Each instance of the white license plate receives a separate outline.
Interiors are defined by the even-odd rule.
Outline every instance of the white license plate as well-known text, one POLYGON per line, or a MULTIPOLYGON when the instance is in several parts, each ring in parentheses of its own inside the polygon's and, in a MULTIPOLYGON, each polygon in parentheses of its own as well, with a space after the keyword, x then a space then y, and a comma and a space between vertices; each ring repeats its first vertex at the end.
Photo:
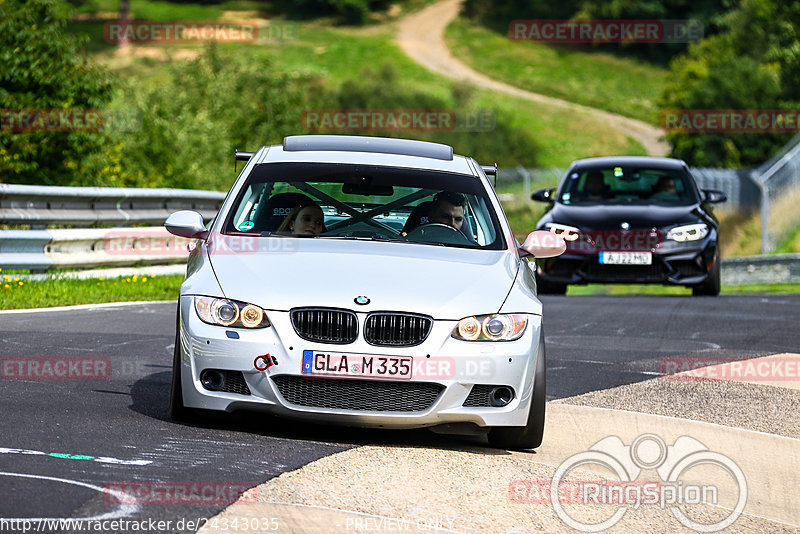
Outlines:
POLYGON ((604 251, 599 253, 599 264, 605 264, 628 265, 652 265, 652 252, 616 252, 604 251))
POLYGON ((305 374, 331 376, 343 376, 357 378, 384 378, 398 380, 412 379, 413 357, 387 356, 379 356, 321 351, 303 350, 302 373, 305 374))

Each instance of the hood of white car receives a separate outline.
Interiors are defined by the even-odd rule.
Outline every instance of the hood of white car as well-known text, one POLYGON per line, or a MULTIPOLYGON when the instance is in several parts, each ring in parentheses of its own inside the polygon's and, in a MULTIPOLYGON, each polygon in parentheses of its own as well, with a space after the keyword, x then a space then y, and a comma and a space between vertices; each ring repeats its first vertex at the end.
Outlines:
POLYGON ((359 312, 396 311, 426 314, 436 319, 457 320, 469 315, 498 312, 511 288, 519 265, 516 254, 506 251, 492 251, 414 244, 325 239, 259 238, 254 237, 252 242, 239 243, 236 247, 222 247, 209 253, 211 264, 225 297, 257 305, 267 310, 287 311, 299 307, 329 307, 350 309, 359 312), (366 297, 370 302, 362 306, 354 302, 357 297, 366 297))

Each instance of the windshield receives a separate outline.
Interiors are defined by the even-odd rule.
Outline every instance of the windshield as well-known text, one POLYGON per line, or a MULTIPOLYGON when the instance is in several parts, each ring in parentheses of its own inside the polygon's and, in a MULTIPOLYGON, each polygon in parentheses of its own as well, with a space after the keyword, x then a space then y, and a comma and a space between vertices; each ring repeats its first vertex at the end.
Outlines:
POLYGON ((585 204, 618 203, 684 205, 696 203, 696 194, 689 177, 678 170, 641 168, 610 167, 588 169, 572 172, 568 175, 562 187, 560 201, 565 204, 585 204))
POLYGON ((255 235, 272 238, 293 237, 387 241, 470 248, 505 249, 497 216, 479 179, 473 176, 434 171, 360 165, 282 163, 258 165, 251 173, 226 220, 223 233, 231 235, 255 235))

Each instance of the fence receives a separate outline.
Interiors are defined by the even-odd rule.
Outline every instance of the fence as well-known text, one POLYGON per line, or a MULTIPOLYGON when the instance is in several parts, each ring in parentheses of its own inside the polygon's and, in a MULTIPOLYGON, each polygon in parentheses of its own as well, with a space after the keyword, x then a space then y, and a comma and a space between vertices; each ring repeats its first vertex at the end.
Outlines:
POLYGON ((800 134, 798 134, 780 151, 771 159, 752 171, 752 175, 758 184, 761 190, 762 254, 767 254, 774 250, 776 241, 783 238, 786 230, 781 224, 773 225, 770 220, 771 208, 778 199, 779 195, 784 198, 790 198, 798 189, 800 185, 800 134), (778 231, 772 231, 776 227, 778 231))

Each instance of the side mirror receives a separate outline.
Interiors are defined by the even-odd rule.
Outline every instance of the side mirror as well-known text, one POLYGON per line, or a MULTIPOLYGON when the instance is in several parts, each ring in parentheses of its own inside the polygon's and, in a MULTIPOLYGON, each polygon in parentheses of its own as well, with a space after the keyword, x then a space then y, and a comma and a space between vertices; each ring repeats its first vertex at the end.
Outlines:
POLYGON ((208 231, 205 226, 202 216, 198 212, 187 210, 182 210, 171 214, 167 219, 164 224, 168 232, 181 237, 202 239, 208 235, 208 231))
POLYGON ((717 190, 710 190, 702 190, 705 198, 704 201, 711 204, 725 202, 727 199, 727 195, 723 191, 717 190))
POLYGON ((555 201, 554 198, 555 189, 545 188, 547 189, 541 189, 536 191, 532 194, 531 199, 535 201, 552 203, 555 201))
POLYGON ((530 233, 520 248, 524 255, 530 254, 537 258, 549 258, 558 256, 564 253, 566 249, 566 242, 562 237, 552 232, 544 230, 538 230, 530 233))

